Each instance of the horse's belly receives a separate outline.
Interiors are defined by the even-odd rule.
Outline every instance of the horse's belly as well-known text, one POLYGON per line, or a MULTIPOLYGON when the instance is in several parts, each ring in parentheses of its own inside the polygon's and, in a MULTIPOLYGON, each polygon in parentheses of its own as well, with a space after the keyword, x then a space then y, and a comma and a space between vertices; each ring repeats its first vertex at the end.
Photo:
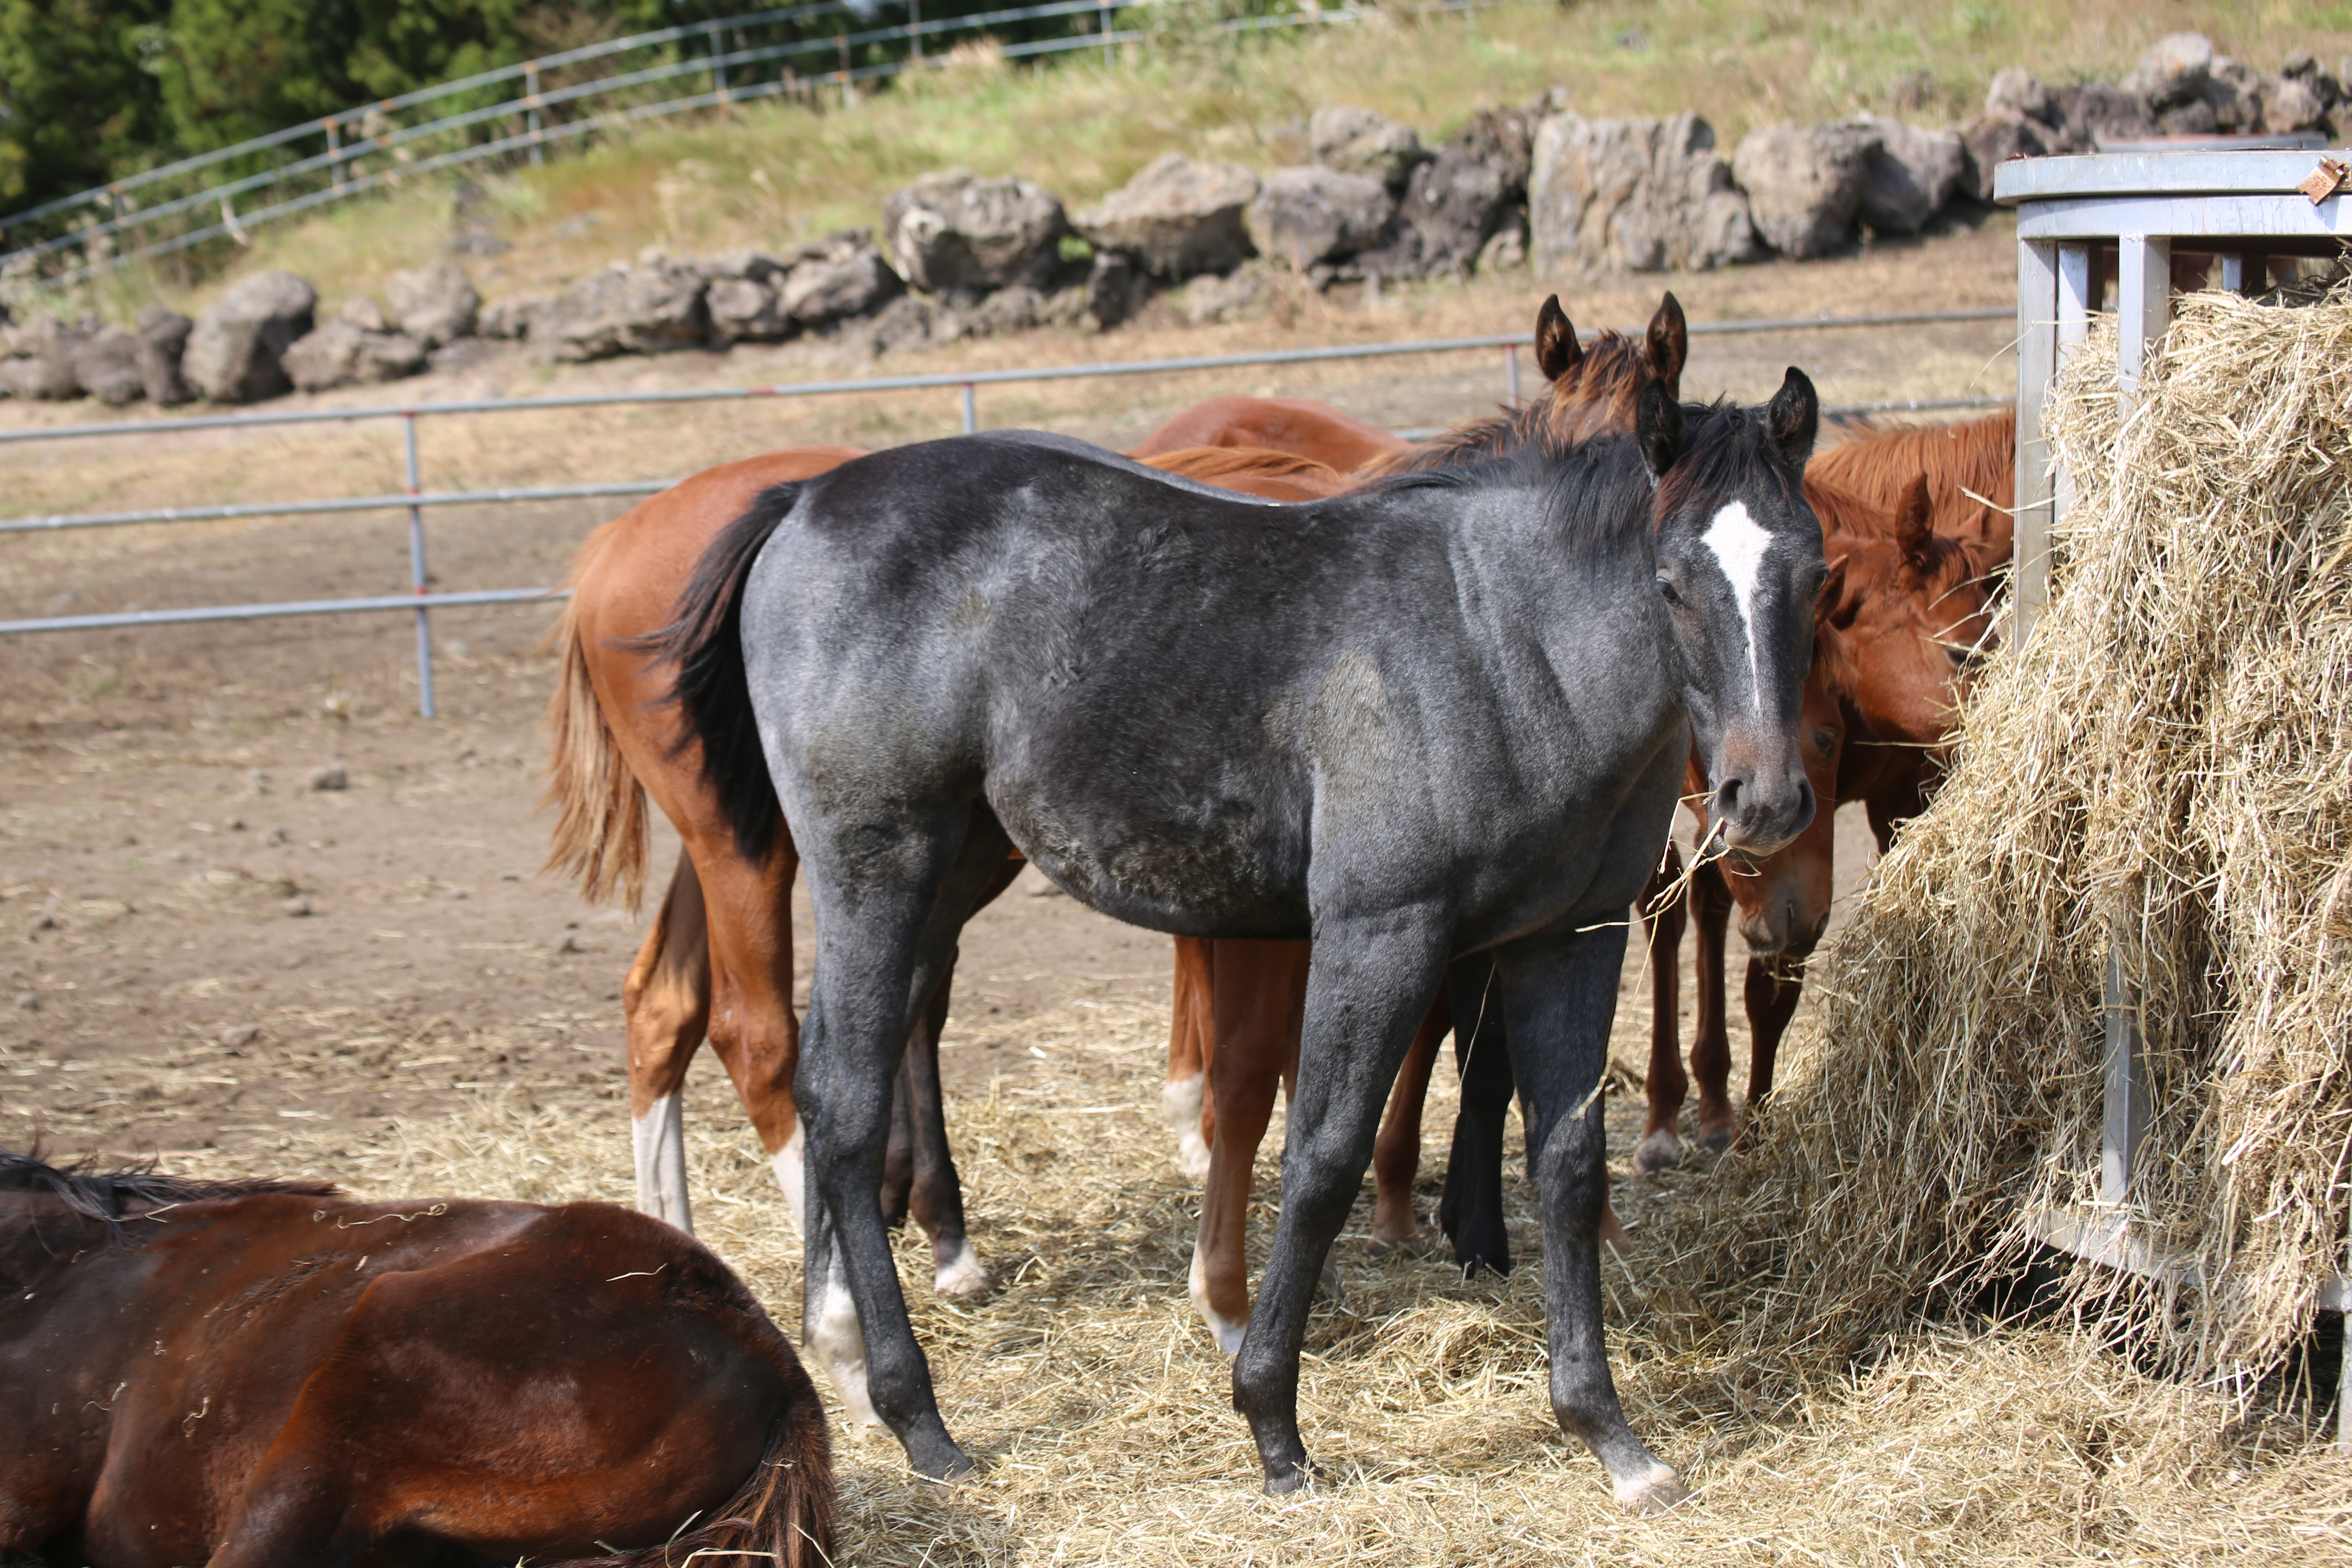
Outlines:
POLYGON ((1213 801, 1182 816, 1112 821, 1070 810, 1039 794, 1022 790, 991 790, 991 804, 1015 845, 1055 883, 1102 914, 1151 929, 1192 936, 1300 938, 1307 934, 1308 918, 1303 877, 1284 863, 1281 838, 1252 803, 1230 799, 1213 801))

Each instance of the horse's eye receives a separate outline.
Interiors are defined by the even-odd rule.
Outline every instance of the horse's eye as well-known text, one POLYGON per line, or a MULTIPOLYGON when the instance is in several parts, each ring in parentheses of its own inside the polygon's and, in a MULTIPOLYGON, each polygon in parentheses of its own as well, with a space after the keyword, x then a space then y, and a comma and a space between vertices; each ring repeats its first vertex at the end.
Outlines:
POLYGON ((1671 582, 1663 576, 1655 580, 1661 595, 1670 605, 1680 606, 1685 602, 1671 582))
POLYGON ((1818 750, 1826 756, 1833 750, 1836 738, 1834 732, 1825 728, 1817 728, 1813 733, 1813 741, 1818 750))

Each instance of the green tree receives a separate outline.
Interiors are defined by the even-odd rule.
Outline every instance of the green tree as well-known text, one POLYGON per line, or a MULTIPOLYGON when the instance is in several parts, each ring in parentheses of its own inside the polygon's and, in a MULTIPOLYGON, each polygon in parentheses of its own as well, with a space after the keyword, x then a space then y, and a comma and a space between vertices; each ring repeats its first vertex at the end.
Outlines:
POLYGON ((152 69, 164 48, 163 26, 172 0, 0 0, 0 204, 19 207, 90 186, 154 162, 170 136, 160 83, 152 69))

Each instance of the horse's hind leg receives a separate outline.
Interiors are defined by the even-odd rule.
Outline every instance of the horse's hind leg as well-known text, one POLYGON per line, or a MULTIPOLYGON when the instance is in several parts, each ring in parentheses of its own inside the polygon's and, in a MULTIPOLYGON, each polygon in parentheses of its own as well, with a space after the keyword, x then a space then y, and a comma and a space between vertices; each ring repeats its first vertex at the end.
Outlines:
POLYGON ((943 1426, 926 1360, 914 1337, 877 1195, 889 1110, 889 1089, 918 1008, 929 1001, 951 963, 956 934, 982 892, 1002 868, 1010 846, 986 808, 961 804, 925 810, 905 807, 895 823, 866 819, 846 826, 838 844, 810 825, 822 813, 805 812, 794 819, 809 865, 819 952, 806 1027, 806 1050, 793 1087, 805 1117, 812 1216, 803 1273, 808 1343, 848 1401, 861 1395, 898 1436, 918 1473, 942 1479, 972 1468, 943 1426))
POLYGON ((712 974, 711 1045, 726 1067, 767 1154, 796 1226, 805 1227, 801 1131, 792 1087, 799 1056, 799 1025, 793 1009, 793 965, 790 897, 800 859, 790 839, 780 834, 768 863, 759 867, 734 854, 731 843, 709 848, 703 858, 702 879, 712 974))
POLYGON ((1691 1051, 1691 1072, 1697 1084, 1696 1141, 1701 1148, 1717 1152, 1728 1147, 1737 1128, 1737 1114, 1728 1099, 1730 1051, 1727 1031, 1727 990, 1725 972, 1726 942, 1733 900, 1720 867, 1712 863, 1699 867, 1691 878, 1690 889, 1696 931, 1696 1029, 1691 1051))
POLYGON ((915 1217, 931 1239, 936 1271, 933 1288, 942 1295, 970 1295, 986 1289, 990 1278, 968 1239, 960 1182, 946 1128, 938 1058, 939 1043, 948 1017, 952 974, 951 967, 940 980, 915 1031, 909 1036, 898 1079, 910 1140, 910 1201, 915 1217))
POLYGON ((637 1207, 690 1232, 692 1227, 686 1167, 680 1092, 691 1058, 705 1037, 709 1016, 712 975, 703 893, 691 858, 681 852, 671 884, 625 982, 623 992, 637 1207))
POLYGON ((1178 936, 1172 940, 1174 966, 1168 1068, 1162 1100, 1162 1116, 1179 1136, 1177 1163, 1181 1173, 1198 1180, 1207 1174, 1210 1158, 1208 1135, 1202 1125, 1213 1047, 1212 944, 1208 940, 1178 936))
POLYGON ((1501 1190, 1505 1122, 1515 1088, 1500 1009, 1492 994, 1494 969, 1491 959, 1477 955, 1454 963, 1449 984, 1455 1003, 1454 1037, 1461 1097, 1438 1220, 1466 1278, 1484 1266, 1507 1278, 1512 1269, 1501 1190))
POLYGON ((1441 1045, 1453 1026, 1448 992, 1441 985, 1439 996, 1424 1018, 1397 1079, 1374 1152, 1375 1210, 1372 1230, 1374 1254, 1417 1248, 1421 1240, 1413 1205, 1412 1188, 1417 1173, 1425 1098, 1441 1045))
POLYGON ((1677 847, 1669 840, 1662 864, 1644 889, 1638 904, 1647 935, 1653 996, 1650 1063, 1646 1081, 1646 1122, 1632 1160, 1637 1172, 1652 1173, 1679 1165, 1683 1157, 1677 1125, 1689 1084, 1681 1061, 1679 1033, 1679 951, 1687 922, 1686 898, 1681 880, 1683 865, 1677 847))
POLYGON ((904 1224, 911 1209, 915 1158, 915 1138, 912 1110, 914 1090, 909 1079, 909 1065, 916 1047, 916 1036, 910 1034, 906 1053, 902 1058, 893 1081, 890 1119, 878 1194, 886 1227, 895 1231, 904 1224))

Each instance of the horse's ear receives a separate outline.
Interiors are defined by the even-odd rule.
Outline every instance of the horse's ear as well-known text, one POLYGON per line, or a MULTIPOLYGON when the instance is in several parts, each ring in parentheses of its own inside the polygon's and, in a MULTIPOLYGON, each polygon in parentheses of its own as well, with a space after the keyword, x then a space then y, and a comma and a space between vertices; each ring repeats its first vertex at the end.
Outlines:
POLYGON ((1584 353, 1572 323, 1555 295, 1549 296, 1539 310, 1535 332, 1538 364, 1547 381, 1556 381, 1581 363, 1584 353))
POLYGON ((1835 618, 1845 604, 1848 556, 1841 555, 1831 562, 1817 596, 1814 613, 1817 630, 1826 626, 1837 625, 1835 618))
POLYGON ((1927 477, 1924 471, 1914 476, 1898 500, 1895 516, 1895 539, 1906 559, 1915 571, 1925 572, 1932 566, 1934 554, 1931 500, 1927 477))
POLYGON ((1819 428, 1819 400, 1811 381, 1799 368, 1790 366, 1783 385, 1771 400, 1767 411, 1767 435, 1772 446, 1791 468, 1801 472, 1810 459, 1819 428))
POLYGON ((1635 424, 1636 440, 1653 482, 1664 477, 1681 455, 1685 434, 1681 405, 1657 380, 1650 380, 1643 384, 1639 395, 1635 424))
POLYGON ((1832 564, 1815 609, 1816 630, 1843 634, 1852 630, 1863 607, 1864 595, 1853 594, 1847 568, 1850 557, 1842 555, 1832 564))
POLYGON ((1687 328, 1685 314, 1675 296, 1667 290, 1647 329, 1645 356, 1654 375, 1665 384, 1670 395, 1679 401, 1679 378, 1687 359, 1687 328))

